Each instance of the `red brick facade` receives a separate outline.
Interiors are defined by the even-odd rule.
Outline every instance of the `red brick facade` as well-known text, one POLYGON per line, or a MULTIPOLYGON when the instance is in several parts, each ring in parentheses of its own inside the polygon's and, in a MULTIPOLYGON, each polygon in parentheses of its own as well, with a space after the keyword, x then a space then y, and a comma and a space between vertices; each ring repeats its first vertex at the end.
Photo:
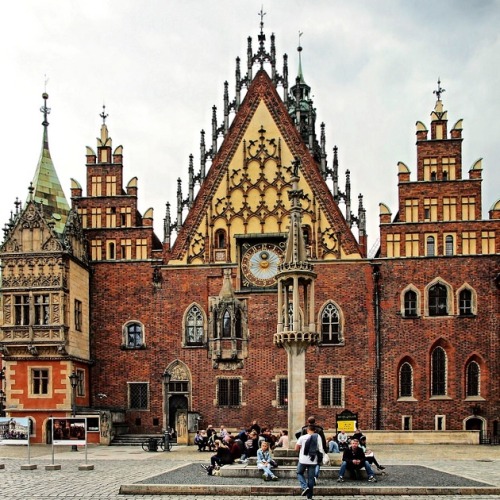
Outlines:
POLYGON ((324 178, 312 147, 306 146, 287 107, 279 97, 269 75, 263 71, 257 72, 213 162, 183 222, 177 221, 177 240, 171 245, 171 233, 166 229, 162 242, 154 232, 151 212, 141 215, 137 209, 137 179, 124 186, 122 147, 113 150, 104 123, 96 154, 88 148, 86 192, 77 184, 72 185, 72 205, 79 212, 90 251, 90 341, 89 408, 123 414, 122 426, 132 433, 160 432, 166 425, 177 426, 177 414, 187 411, 199 415, 198 425, 219 424, 240 429, 254 419, 278 429, 287 426, 287 410, 279 380, 287 378, 287 353, 273 343, 278 321, 277 289, 246 285, 241 260, 248 246, 264 240, 280 245, 286 235, 287 208, 283 200, 291 170, 282 158, 299 158, 302 188, 307 188, 303 200, 311 259, 317 276, 314 287, 316 329, 324 341, 306 351, 306 411, 327 427, 334 427, 336 415, 345 409, 358 413, 362 429, 401 430, 451 430, 476 429, 498 434, 500 399, 500 223, 498 206, 490 211, 490 220, 482 220, 481 162, 472 166, 466 179, 463 173, 461 120, 448 132, 447 116, 438 98, 429 131, 418 121, 416 179, 412 181, 409 167, 399 164, 399 205, 394 216, 384 204, 380 213, 380 248, 375 258, 366 257, 366 238, 362 230, 358 242, 324 178), (261 200, 261 211, 270 210, 268 221, 280 229, 270 229, 262 215, 257 229, 247 231, 251 216, 237 229, 237 204, 243 213, 254 191, 261 200), (269 149, 280 143, 279 151, 274 158, 267 149, 256 160, 247 152, 255 144, 244 135, 256 130, 269 149), (230 269, 232 292, 226 296, 232 331, 219 315, 224 313, 223 273, 230 269), (242 188, 251 176, 252 163, 259 163, 262 181, 249 188, 242 188), (219 188, 227 184, 227 198, 214 205, 219 188), (271 183, 265 176, 270 163, 279 174, 271 183), (326 318, 327 307, 338 313, 329 324, 326 318), (238 383, 225 394, 225 378, 238 383), (331 327, 335 340, 328 343, 327 329, 331 327), (268 139, 261 117, 274 135, 268 139))

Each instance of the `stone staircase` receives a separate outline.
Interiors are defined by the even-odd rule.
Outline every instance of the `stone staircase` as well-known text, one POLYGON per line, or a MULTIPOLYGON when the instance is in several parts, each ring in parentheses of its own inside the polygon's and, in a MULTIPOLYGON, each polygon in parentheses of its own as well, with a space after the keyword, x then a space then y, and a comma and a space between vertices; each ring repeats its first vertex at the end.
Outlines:
MULTIPOLYGON (((141 446, 143 442, 147 440, 152 437, 159 439, 163 438, 163 434, 120 434, 115 436, 110 444, 112 446, 141 446)), ((171 444, 175 445, 177 441, 173 440, 171 444)))

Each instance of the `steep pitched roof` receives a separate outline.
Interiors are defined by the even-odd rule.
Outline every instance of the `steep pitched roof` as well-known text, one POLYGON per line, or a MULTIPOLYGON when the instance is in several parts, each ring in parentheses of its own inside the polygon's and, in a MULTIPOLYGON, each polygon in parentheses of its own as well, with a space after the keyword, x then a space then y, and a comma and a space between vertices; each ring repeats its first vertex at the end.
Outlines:
POLYGON ((46 219, 52 219, 55 223, 54 230, 62 235, 70 209, 51 158, 48 141, 48 126, 47 115, 49 110, 46 106, 46 102, 48 95, 44 93, 45 104, 42 109, 45 113, 42 149, 32 183, 32 194, 30 191, 29 200, 33 200, 37 203, 43 205, 43 214, 46 219))
POLYGON ((219 150, 213 160, 212 165, 184 222, 178 234, 169 257, 174 260, 182 259, 188 250, 192 236, 207 215, 212 200, 218 187, 225 178, 228 167, 242 141, 245 134, 260 103, 264 102, 283 139, 293 155, 300 160, 301 174, 310 187, 318 204, 324 212, 331 226, 342 235, 341 242, 342 248, 345 254, 360 254, 360 248, 345 219, 320 173, 317 165, 306 147, 273 83, 265 70, 261 68, 255 76, 219 150))

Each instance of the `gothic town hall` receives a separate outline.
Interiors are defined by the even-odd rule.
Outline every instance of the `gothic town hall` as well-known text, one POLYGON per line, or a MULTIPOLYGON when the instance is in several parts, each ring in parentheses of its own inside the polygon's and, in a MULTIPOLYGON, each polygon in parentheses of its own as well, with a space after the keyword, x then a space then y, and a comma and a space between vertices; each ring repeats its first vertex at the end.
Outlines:
POLYGON ((439 84, 429 105, 430 121, 416 121, 416 161, 400 162, 394 170, 394 189, 398 194, 398 207, 380 202, 378 248, 370 256, 362 195, 352 202, 350 177, 339 174, 337 148, 327 147, 325 125, 316 123, 316 104, 299 63, 297 76, 289 81, 287 56, 278 64, 275 35, 267 36, 261 23, 256 43, 250 38, 245 62, 237 58, 234 85, 225 84, 222 107, 213 109, 211 131, 201 133, 199 158, 191 157, 188 170, 179 174, 176 200, 166 204, 162 235, 154 233, 153 210, 138 212, 138 178, 123 178, 124 149, 112 141, 112 127, 104 114, 96 145, 86 148, 86 179, 59 179, 49 151, 48 95, 43 93, 42 151, 30 185, 7 219, 0 251, 1 267, 0 353, 3 370, 3 413, 8 417, 29 417, 32 442, 48 443, 51 417, 76 415, 89 417, 89 441, 106 443, 119 433, 144 434, 159 433, 169 425, 177 430, 179 442, 189 442, 195 429, 209 424, 240 428, 254 420, 277 429, 288 427, 290 405, 303 400, 303 415, 313 414, 326 428, 334 428, 336 415, 347 409, 359 415, 359 424, 365 430, 480 430, 491 437, 500 435, 500 199, 490 208, 487 220, 482 220, 482 162, 462 165, 463 122, 459 119, 450 121, 439 84), (302 367, 289 368, 292 356, 301 357, 302 367), (71 182, 69 199, 61 186, 71 182))

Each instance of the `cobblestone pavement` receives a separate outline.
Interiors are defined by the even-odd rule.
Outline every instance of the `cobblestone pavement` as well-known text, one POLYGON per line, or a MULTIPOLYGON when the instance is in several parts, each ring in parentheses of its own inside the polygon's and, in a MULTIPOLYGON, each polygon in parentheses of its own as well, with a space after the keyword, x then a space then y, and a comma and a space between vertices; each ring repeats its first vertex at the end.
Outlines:
MULTIPOLYGON (((142 495, 128 496, 119 494, 120 485, 139 482, 185 464, 196 462, 207 462, 209 453, 197 453, 195 447, 176 446, 172 452, 147 453, 136 447, 88 447, 86 463, 94 465, 94 470, 79 470, 79 465, 85 464, 85 451, 71 452, 69 447, 55 447, 53 456, 51 446, 31 446, 29 462, 38 467, 34 470, 21 470, 21 466, 28 463, 28 451, 26 446, 0 446, 0 465, 4 465, 4 469, 0 469, 0 498, 8 500, 44 500, 64 498, 77 500, 90 499, 129 499, 154 500, 165 499, 198 500, 212 500, 219 497, 208 495, 142 495), (61 470, 46 470, 46 466, 52 464, 61 465, 61 470)), ((422 465, 441 471, 500 487, 500 446, 470 446, 440 445, 435 446, 413 445, 377 445, 376 454, 379 462, 387 466, 389 471, 391 465, 422 465)), ((492 500, 492 495, 476 495, 466 496, 458 495, 432 496, 432 500, 492 500)), ((367 496, 358 495, 344 496, 328 496, 329 500, 368 500, 367 496)), ((429 500, 429 496, 413 496, 405 495, 397 497, 412 500, 429 500)), ((380 495, 369 497, 378 500, 394 500, 395 496, 380 495)), ((284 496, 265 496, 266 500, 283 500, 284 496)), ((235 500, 249 500, 249 496, 230 496, 235 500)), ((186 476, 186 490, 190 479, 186 476)))

